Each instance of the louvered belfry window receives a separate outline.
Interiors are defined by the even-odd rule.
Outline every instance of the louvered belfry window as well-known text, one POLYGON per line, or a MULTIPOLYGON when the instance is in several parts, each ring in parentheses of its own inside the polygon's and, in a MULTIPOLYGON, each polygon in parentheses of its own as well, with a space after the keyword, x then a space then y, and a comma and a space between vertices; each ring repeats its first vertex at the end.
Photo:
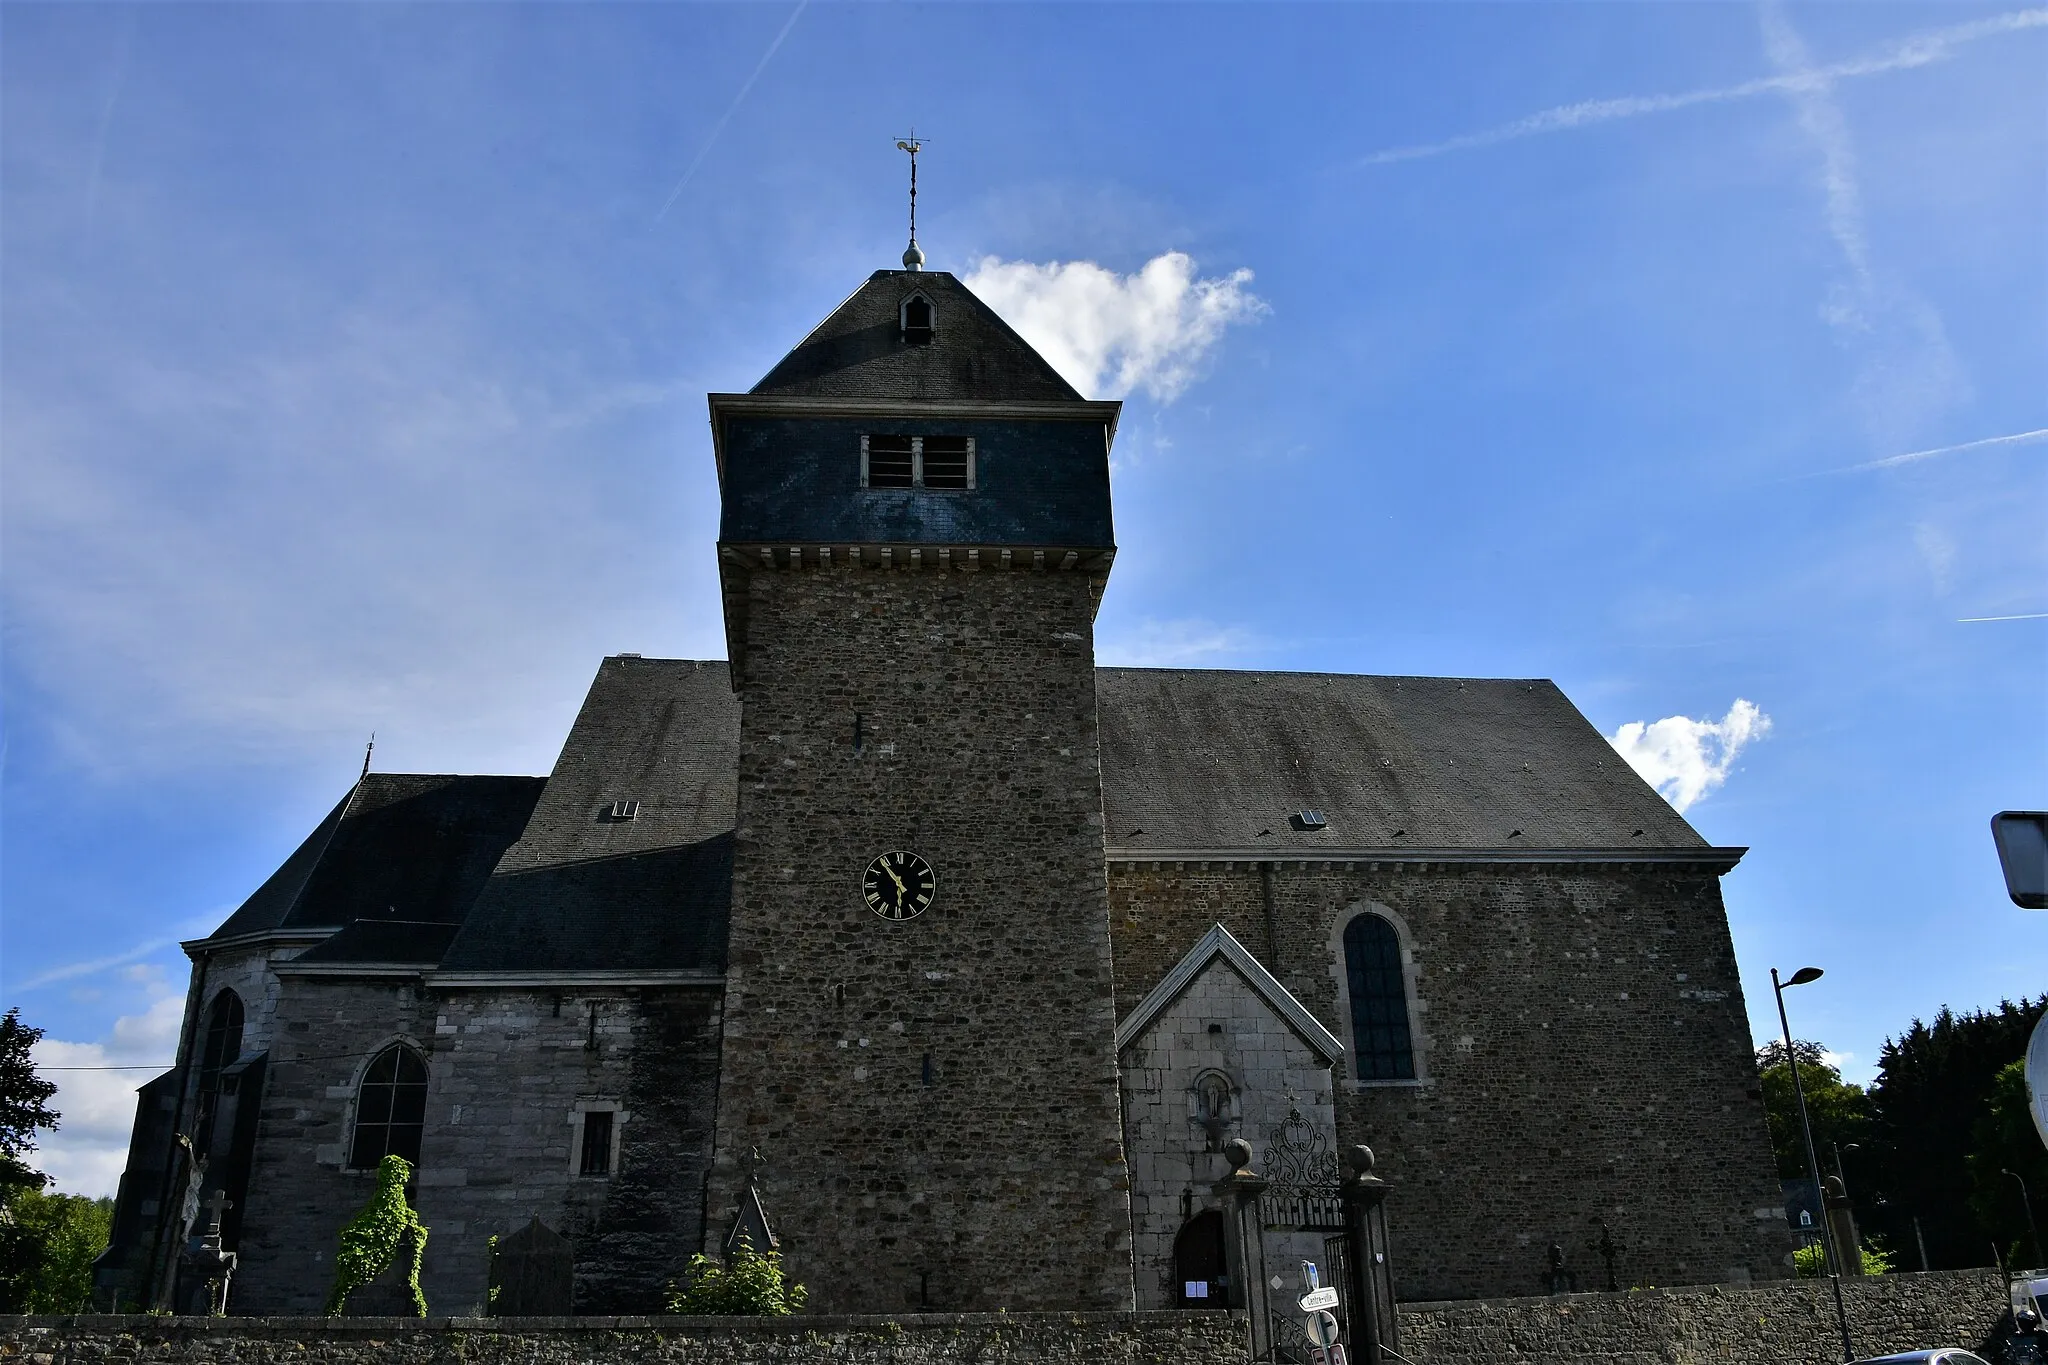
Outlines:
POLYGON ((373 1169, 385 1155, 398 1155, 417 1166, 421 1148, 428 1076, 425 1063, 411 1047, 396 1043, 374 1058, 359 1087, 349 1166, 358 1169, 373 1169))
POLYGON ((861 487, 873 489, 922 489, 945 491, 971 491, 977 487, 975 437, 944 435, 915 436, 871 434, 861 437, 861 487))
POLYGON ((873 488, 909 488, 914 486, 915 455, 914 438, 907 436, 878 435, 866 437, 866 486, 873 488))
POLYGON ((927 436, 922 439, 922 480, 924 488, 962 490, 969 488, 969 438, 954 436, 927 436))
POLYGON ((1357 1075, 1362 1081, 1414 1079, 1415 1071, 1406 992, 1398 936, 1392 925, 1380 915, 1367 913, 1356 916, 1347 926, 1343 936, 1357 1075))

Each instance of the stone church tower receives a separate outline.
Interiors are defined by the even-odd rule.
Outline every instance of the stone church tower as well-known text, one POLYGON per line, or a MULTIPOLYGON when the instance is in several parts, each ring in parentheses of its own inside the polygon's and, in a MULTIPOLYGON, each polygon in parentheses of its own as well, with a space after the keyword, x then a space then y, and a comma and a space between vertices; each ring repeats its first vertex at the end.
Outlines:
POLYGON ((1133 1301, 1127 1171, 1120 1126, 1092 624, 1114 553, 1107 463, 1120 405, 1086 401, 949 273, 878 271, 750 393, 709 399, 723 503, 719 551, 734 690, 741 700, 737 814, 722 1049, 707 1241, 729 1236, 757 1161, 760 1194, 792 1274, 809 1286, 818 1312, 883 1312, 929 1307, 1128 1308, 1133 1301))
MULTIPOLYGON (((1790 1250, 1720 881, 1745 851, 1708 845, 1548 681, 1095 666, 1092 627, 1115 553, 1108 466, 1120 405, 1086 401, 951 274, 903 269, 874 274, 749 392, 709 397, 723 512, 717 552, 730 661, 607 657, 547 777, 367 773, 232 916, 198 940, 177 1064, 142 1087, 109 1249, 95 1267, 101 1306, 200 1303, 188 1199, 225 1198, 220 1244, 240 1257, 233 1312, 318 1312, 332 1278, 334 1238, 391 1156, 412 1163, 417 1210, 433 1231, 421 1277, 435 1312, 487 1312, 494 1241, 540 1220, 572 1247, 578 1313, 658 1313, 694 1251, 773 1238, 816 1313, 1214 1308, 1267 1290, 1230 1267, 1216 1187, 1229 1137, 1248 1140, 1267 1180, 1257 1228, 1270 1265, 1317 1258, 1341 1223, 1336 1152, 1363 1141, 1380 1153, 1400 1299, 1482 1298, 1542 1288, 1553 1242, 1585 1263, 1593 1227, 1612 1227, 1628 1284, 1742 1282, 1785 1274, 1790 1250)), ((393 1313, 411 1302, 391 1283, 358 1292, 351 1313, 393 1313)))

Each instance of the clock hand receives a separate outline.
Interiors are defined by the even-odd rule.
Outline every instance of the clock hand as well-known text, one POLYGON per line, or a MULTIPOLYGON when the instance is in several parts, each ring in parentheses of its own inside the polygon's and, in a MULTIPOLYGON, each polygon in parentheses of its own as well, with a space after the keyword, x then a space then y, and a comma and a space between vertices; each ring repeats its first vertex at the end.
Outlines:
POLYGON ((902 879, 886 861, 883 867, 894 883, 899 893, 899 906, 908 898, 908 891, 902 879))

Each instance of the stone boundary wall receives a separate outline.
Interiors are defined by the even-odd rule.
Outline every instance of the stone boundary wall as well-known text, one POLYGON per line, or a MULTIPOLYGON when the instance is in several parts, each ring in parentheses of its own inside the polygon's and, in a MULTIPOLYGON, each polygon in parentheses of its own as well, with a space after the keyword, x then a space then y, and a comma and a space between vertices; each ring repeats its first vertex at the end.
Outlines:
POLYGON ((899 1317, 684 1318, 676 1317, 450 1319, 153 1317, 144 1315, 0 1316, 0 1360, 13 1365, 98 1365, 140 1360, 172 1365, 499 1365, 923 1365, 1243 1365, 1247 1330, 1243 1316, 1214 1311, 1138 1313, 937 1314, 899 1317))
MULTIPOLYGON (((1471 1365, 1511 1361, 1519 1365, 1840 1365, 1840 1336, 1828 1282, 1804 1280, 1535 1298, 1406 1304, 1400 1306, 1402 1352, 1418 1365, 1471 1365)), ((1962 1346, 1998 1363, 2010 1325, 2005 1285, 1995 1270, 1900 1274, 1842 1281, 1852 1344, 1860 1357, 1934 1346, 1962 1346)))
MULTIPOLYGON (((1210 1310, 1128 1313, 931 1314, 899 1317, 400 1319, 354 1318, 172 1318, 145 1316, 0 1317, 0 1361, 10 1365, 99 1365, 142 1360, 169 1365, 764 1365, 1243 1365, 1247 1347, 1244 1317, 1210 1310)), ((1841 1348, 1826 1281, 1779 1281, 1755 1286, 1716 1286, 1536 1298, 1405 1304, 1400 1308, 1403 1354, 1416 1365, 1839 1365, 1841 1348)), ((2009 1328, 2005 1287, 1995 1271, 1887 1275, 1843 1284, 1853 1343, 1860 1356, 1940 1345, 1964 1346, 1997 1363, 2009 1328)))

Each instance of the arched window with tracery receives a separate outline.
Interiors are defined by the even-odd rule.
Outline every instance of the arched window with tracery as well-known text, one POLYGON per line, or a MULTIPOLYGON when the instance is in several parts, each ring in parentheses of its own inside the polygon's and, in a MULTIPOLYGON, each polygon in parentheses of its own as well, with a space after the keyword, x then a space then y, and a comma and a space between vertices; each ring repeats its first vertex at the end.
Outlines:
POLYGON ((379 1053, 366 1070, 358 1089, 349 1165, 357 1169, 373 1169, 385 1155, 397 1155, 416 1165, 420 1157, 428 1077, 425 1062, 413 1048, 398 1042, 379 1053))
POLYGON ((213 1120, 217 1110, 223 1071, 238 1060, 241 1052, 245 1018, 244 1006, 237 993, 230 989, 223 989, 215 997, 209 1010, 200 1053, 196 1130, 202 1141, 201 1152, 210 1151, 213 1120))
POLYGON ((1415 1069, 1406 987, 1398 935, 1391 922, 1379 915, 1361 912, 1346 926, 1343 938, 1357 1077, 1365 1081, 1414 1079, 1415 1069))

